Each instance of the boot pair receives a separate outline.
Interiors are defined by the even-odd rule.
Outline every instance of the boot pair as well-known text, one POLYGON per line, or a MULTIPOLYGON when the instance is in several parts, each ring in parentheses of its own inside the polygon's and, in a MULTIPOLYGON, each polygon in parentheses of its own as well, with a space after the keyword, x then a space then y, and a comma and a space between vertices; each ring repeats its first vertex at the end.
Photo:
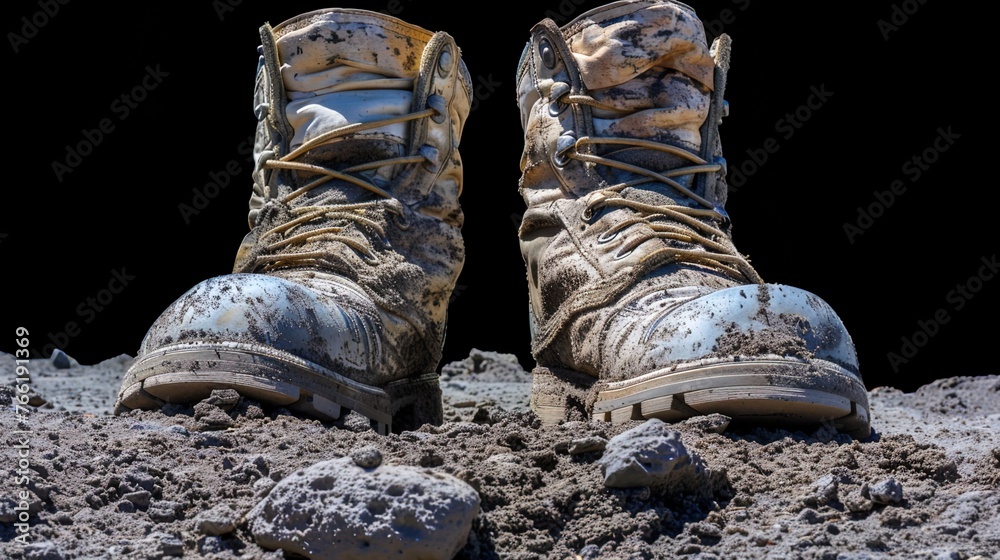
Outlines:
MULTIPOLYGON (((561 28, 548 19, 534 26, 517 70, 517 96, 525 139, 519 188, 527 206, 518 234, 528 277, 533 369, 531 406, 544 422, 591 418, 615 422, 656 417, 669 421, 716 412, 744 421, 797 426, 828 423, 858 438, 869 435, 868 403, 851 338, 835 312, 817 296, 790 286, 765 283, 733 245, 726 203, 726 169, 717 128, 729 110, 724 100, 730 47, 725 34, 708 46, 703 26, 691 7, 671 1, 627 0, 592 9, 561 28)), ((122 385, 116 411, 159 408, 168 403, 196 403, 216 389, 231 388, 249 398, 323 419, 337 419, 349 409, 368 417, 381 434, 443 421, 438 375, 449 299, 464 261, 462 195, 463 170, 458 147, 472 98, 471 81, 454 39, 376 12, 329 8, 301 15, 276 26, 263 25, 253 105, 258 119, 248 234, 239 249, 233 273, 201 282, 168 307, 149 330, 122 385)))

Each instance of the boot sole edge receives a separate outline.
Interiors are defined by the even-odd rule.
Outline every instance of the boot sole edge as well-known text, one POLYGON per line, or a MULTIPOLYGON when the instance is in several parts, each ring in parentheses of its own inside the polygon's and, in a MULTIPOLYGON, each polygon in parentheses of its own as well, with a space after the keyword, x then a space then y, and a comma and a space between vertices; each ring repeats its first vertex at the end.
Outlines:
POLYGON ((184 344, 165 347, 136 360, 126 374, 115 407, 115 415, 134 409, 154 410, 169 404, 194 404, 207 397, 216 389, 235 389, 241 396, 272 406, 282 406, 302 415, 326 421, 336 420, 352 410, 370 419, 375 430, 384 435, 396 430, 415 429, 427 422, 438 426, 444 419, 437 373, 430 373, 389 383, 383 387, 375 387, 357 382, 317 364, 271 348, 235 343, 216 344, 184 344))
POLYGON ((655 418, 670 422, 713 413, 724 414, 736 421, 766 425, 804 426, 830 423, 839 431, 862 440, 871 434, 867 392, 858 376, 833 363, 820 360, 775 360, 737 361, 680 365, 624 381, 600 381, 586 374, 553 368, 536 368, 532 390, 532 408, 544 423, 553 423, 579 415, 614 423, 655 418))

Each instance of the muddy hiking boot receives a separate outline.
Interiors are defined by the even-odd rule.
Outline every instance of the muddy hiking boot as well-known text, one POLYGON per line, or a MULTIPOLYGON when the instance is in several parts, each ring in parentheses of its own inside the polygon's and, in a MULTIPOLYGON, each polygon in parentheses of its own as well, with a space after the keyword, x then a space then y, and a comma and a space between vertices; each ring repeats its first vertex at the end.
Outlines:
POLYGON ((517 95, 525 137, 520 192, 528 206, 518 232, 529 283, 532 351, 537 363, 531 398, 534 411, 546 422, 589 416, 609 421, 659 418, 668 421, 715 412, 758 424, 803 425, 830 424, 859 438, 869 435, 869 407, 852 340, 836 313, 816 295, 790 286, 765 283, 732 242, 730 220, 725 211, 727 184, 718 128, 729 109, 723 99, 730 54, 730 37, 722 35, 709 47, 702 24, 691 7, 671 2, 624 0, 587 12, 561 28, 546 19, 534 27, 519 64, 517 95))
POLYGON ((442 422, 441 396, 436 369, 441 358, 448 302, 464 262, 460 200, 463 177, 458 145, 471 102, 470 78, 454 39, 444 32, 433 33, 389 16, 363 10, 331 9, 302 14, 273 28, 264 24, 253 104, 258 120, 248 234, 239 249, 233 273, 199 283, 166 309, 147 333, 120 390, 117 411, 160 408, 166 403, 196 403, 216 389, 235 389, 245 397, 329 421, 351 409, 367 417, 381 434, 442 422))

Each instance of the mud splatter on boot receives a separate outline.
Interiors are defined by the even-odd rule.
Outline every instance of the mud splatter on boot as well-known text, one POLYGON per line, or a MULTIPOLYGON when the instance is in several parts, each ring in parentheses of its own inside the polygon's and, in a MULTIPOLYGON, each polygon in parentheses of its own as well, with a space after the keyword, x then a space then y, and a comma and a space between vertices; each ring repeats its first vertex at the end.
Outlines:
POLYGON ((713 412, 756 423, 811 424, 828 422, 860 438, 869 435, 868 402, 851 339, 837 315, 817 296, 793 287, 765 283, 731 241, 731 223, 725 209, 727 185, 718 127, 729 110, 723 99, 730 52, 730 37, 723 35, 709 48, 702 23, 690 7, 673 1, 619 1, 587 12, 561 28, 548 19, 533 28, 517 72, 518 99, 525 136, 520 191, 528 207, 518 233, 528 276, 535 368, 532 404, 546 422, 589 415, 611 421, 651 418, 674 420, 713 412))
POLYGON ((166 403, 196 403, 216 389, 231 388, 250 398, 325 419, 336 419, 347 409, 366 415, 382 433, 441 422, 441 402, 436 371, 444 338, 447 304, 464 261, 463 214, 458 201, 464 179, 458 147, 471 99, 469 76, 454 40, 444 32, 433 33, 389 16, 363 10, 329 9, 306 13, 274 27, 263 25, 254 105, 258 120, 248 234, 238 252, 233 274, 205 280, 175 301, 152 325, 122 386, 117 409, 156 408, 166 403))

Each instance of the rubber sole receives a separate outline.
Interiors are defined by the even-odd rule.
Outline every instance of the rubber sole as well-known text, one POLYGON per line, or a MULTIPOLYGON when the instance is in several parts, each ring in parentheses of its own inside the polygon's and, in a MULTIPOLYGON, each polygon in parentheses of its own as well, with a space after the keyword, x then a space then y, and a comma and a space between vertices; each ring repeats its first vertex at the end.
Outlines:
POLYGON ((115 408, 116 414, 133 409, 156 410, 167 404, 193 404, 205 399, 216 389, 234 389, 244 397, 267 405, 285 407, 302 415, 326 421, 337 420, 351 410, 369 418, 375 430, 382 434, 416 429, 426 423, 438 425, 443 421, 441 393, 436 372, 391 383, 384 387, 375 387, 359 383, 309 361, 265 347, 230 344, 208 344, 168 346, 136 360, 125 376, 115 408))
POLYGON ((566 420, 587 417, 614 423, 655 418, 670 422, 718 412, 739 422, 792 427, 831 424, 839 431, 862 440, 871 434, 867 393, 863 384, 855 375, 831 362, 816 360, 809 362, 776 359, 759 361, 696 363, 655 372, 624 381, 601 382, 590 376, 573 371, 539 367, 534 370, 531 400, 532 408, 544 423, 551 424, 566 420))

